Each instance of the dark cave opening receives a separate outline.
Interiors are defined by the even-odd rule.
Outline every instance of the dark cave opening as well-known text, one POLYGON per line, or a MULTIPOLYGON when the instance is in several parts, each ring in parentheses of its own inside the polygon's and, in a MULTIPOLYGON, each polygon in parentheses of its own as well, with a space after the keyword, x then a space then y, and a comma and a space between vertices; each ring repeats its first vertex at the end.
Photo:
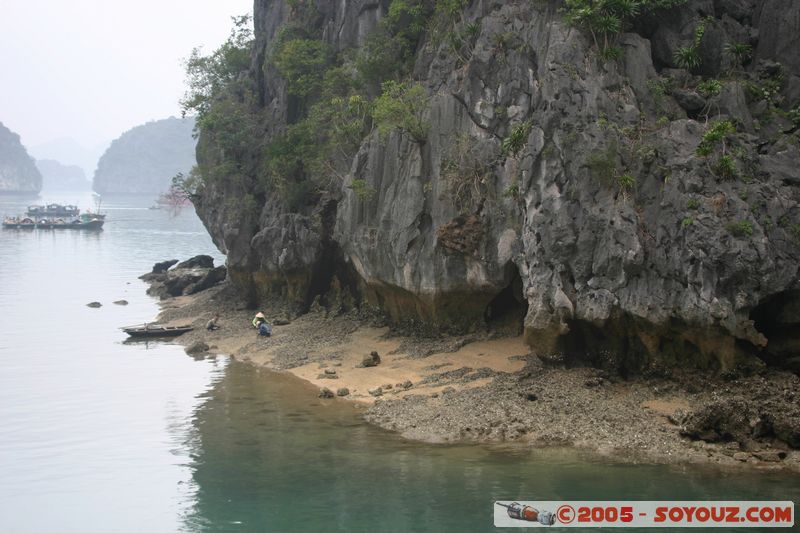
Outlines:
POLYGON ((360 289, 359 276, 351 264, 347 262, 339 244, 332 238, 332 232, 335 224, 338 207, 338 202, 333 199, 328 199, 318 213, 320 220, 320 227, 323 231, 320 257, 312 269, 301 311, 304 313, 309 311, 315 299, 319 298, 320 304, 330 311, 348 310, 360 301, 360 289))
POLYGON ((635 333, 636 328, 633 320, 625 316, 614 318, 602 326, 583 320, 566 320, 569 332, 560 338, 559 347, 564 356, 565 363, 569 366, 580 366, 587 365, 605 370, 617 374, 625 379, 641 373, 647 366, 649 362, 646 348, 635 333))
POLYGON ((521 333, 524 325, 524 320, 528 310, 528 304, 523 292, 523 283, 517 266, 512 263, 507 266, 507 276, 510 280, 507 286, 500 291, 488 304, 485 311, 485 321, 490 328, 497 330, 503 330, 515 333, 521 333))
POLYGON ((800 290, 786 290, 764 299, 750 312, 749 317, 754 323, 755 329, 768 339, 768 345, 756 354, 768 365, 788 369, 800 374, 800 290))

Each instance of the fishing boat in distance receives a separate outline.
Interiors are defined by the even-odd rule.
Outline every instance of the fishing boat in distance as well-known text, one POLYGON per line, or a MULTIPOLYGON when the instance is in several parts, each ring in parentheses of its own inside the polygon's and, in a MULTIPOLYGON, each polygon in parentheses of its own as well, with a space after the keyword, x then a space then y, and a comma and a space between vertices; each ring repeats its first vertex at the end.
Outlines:
POLYGON ((142 338, 169 337, 173 337, 178 336, 193 330, 193 327, 188 325, 180 326, 167 326, 156 324, 144 324, 140 325, 120 328, 131 337, 142 338))
POLYGON ((34 205, 28 206, 26 214, 30 217, 76 217, 80 215, 80 209, 74 205, 64 205, 53 203, 54 204, 40 205, 34 205))

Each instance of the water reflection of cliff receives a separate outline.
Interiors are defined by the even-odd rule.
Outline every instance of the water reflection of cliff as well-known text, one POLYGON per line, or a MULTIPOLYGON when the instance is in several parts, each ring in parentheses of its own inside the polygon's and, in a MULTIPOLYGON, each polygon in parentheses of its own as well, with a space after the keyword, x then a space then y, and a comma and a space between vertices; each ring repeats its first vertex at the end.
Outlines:
POLYGON ((733 476, 700 468, 613 464, 580 456, 575 451, 533 450, 524 447, 438 446, 407 442, 360 422, 356 408, 341 401, 318 400, 314 389, 291 377, 257 372, 250 366, 232 362, 197 408, 186 444, 190 449, 194 503, 184 521, 190 531, 493 531, 492 501, 507 499, 551 500, 564 499, 755 499, 786 499, 786 480, 777 483, 768 495, 762 472, 757 479, 745 474, 733 476))
MULTIPOLYGON (((352 405, 316 399, 314 391, 291 377, 268 375, 254 371, 250 366, 232 363, 223 377, 207 392, 192 421, 192 435, 187 441, 190 451, 195 503, 184 522, 190 530, 282 531, 365 530, 382 523, 381 530, 474 530, 476 523, 491 527, 491 496, 498 471, 480 448, 436 447, 407 443, 361 422, 352 405), (455 517, 447 506, 456 502, 463 507, 455 517)), ((534 482, 520 475, 513 487, 515 494, 533 488, 534 482)), ((505 492, 512 487, 507 478, 501 485, 505 492)))

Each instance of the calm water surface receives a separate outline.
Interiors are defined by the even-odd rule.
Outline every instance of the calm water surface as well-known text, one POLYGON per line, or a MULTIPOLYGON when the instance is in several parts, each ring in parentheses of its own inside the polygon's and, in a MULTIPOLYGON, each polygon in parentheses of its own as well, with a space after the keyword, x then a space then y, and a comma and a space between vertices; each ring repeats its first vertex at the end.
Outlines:
MULTIPOLYGON (((189 209, 176 216, 147 209, 152 198, 105 198, 108 223, 104 232, 0 231, 0 359, 0 532, 349 531, 492 531, 492 502, 496 499, 800 499, 800 477, 785 474, 720 472, 709 468, 621 465, 572 452, 527 450, 519 447, 433 446, 411 443, 360 422, 358 410, 343 402, 320 402, 308 386, 289 377, 262 372, 222 357, 195 360, 170 343, 126 344, 118 326, 152 320, 158 309, 137 277, 159 260, 209 253, 221 260, 197 217, 189 209), (94 299, 104 304, 99 310, 84 306, 94 299), (118 299, 129 300, 129 306, 112 305, 118 299)), ((40 199, 0 197, 0 214, 17 214, 26 204, 58 201, 92 208, 91 196, 44 196, 40 199)))

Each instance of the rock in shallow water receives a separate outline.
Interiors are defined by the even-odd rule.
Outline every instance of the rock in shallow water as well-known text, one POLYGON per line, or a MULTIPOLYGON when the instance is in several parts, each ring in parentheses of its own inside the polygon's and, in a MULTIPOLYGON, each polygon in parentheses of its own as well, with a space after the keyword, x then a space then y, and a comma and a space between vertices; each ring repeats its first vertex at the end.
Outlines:
POLYGON ((122 299, 123 300, 118 300, 113 302, 113 304, 118 305, 123 305, 121 306, 127 305, 130 303, 126 300, 122 299))
POLYGON ((201 341, 195 341, 185 348, 185 352, 188 354, 196 354, 206 352, 209 350, 209 346, 205 342, 201 341))
POLYGON ((328 399, 334 398, 334 394, 329 388, 325 387, 321 389, 320 390, 318 397, 319 395, 319 398, 328 399))
POLYGON ((94 301, 87 304, 86 305, 87 307, 94 308, 98 308, 102 307, 102 304, 100 302, 94 301))

